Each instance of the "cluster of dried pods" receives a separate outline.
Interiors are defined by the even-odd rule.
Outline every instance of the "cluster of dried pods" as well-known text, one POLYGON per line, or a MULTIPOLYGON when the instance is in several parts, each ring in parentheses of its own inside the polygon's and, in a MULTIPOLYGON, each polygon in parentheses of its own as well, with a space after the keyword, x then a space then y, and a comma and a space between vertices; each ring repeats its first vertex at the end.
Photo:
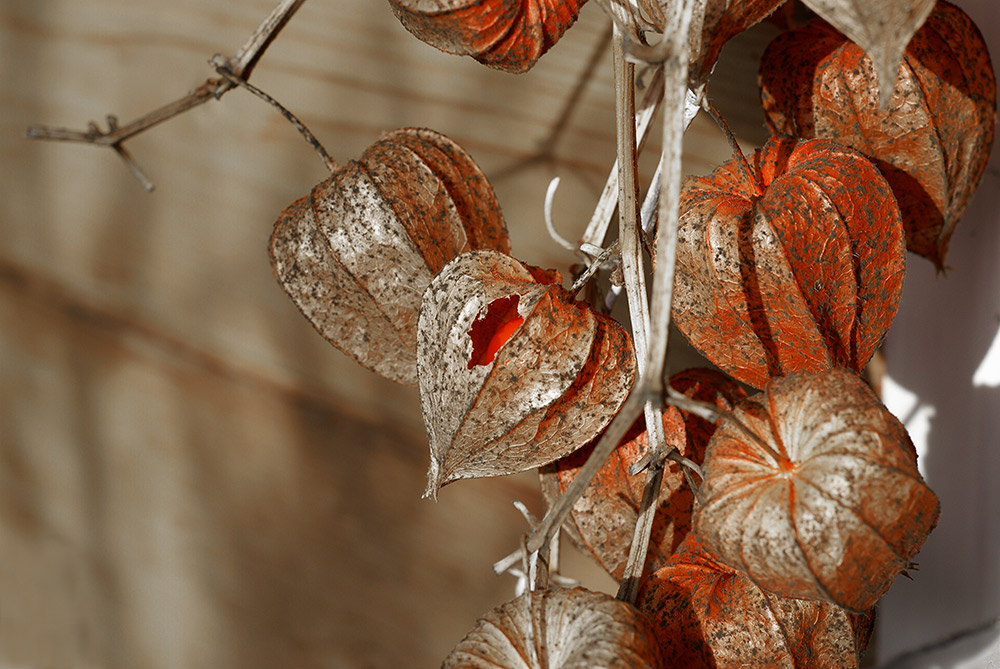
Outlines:
MULTIPOLYGON (((995 84, 984 42, 969 18, 945 1, 863 2, 807 1, 823 18, 781 34, 767 49, 760 69, 762 100, 774 137, 749 159, 739 154, 708 177, 689 178, 681 190, 673 319, 688 339, 720 371, 693 368, 671 376, 669 386, 710 413, 664 407, 663 434, 684 462, 700 465, 701 483, 694 489, 679 464, 665 467, 636 606, 604 595, 543 583, 485 616, 444 662, 449 667, 712 666, 856 666, 874 622, 873 607, 917 552, 938 518, 938 501, 922 480, 907 432, 858 375, 875 352, 897 312, 907 249, 943 267, 949 238, 984 169, 995 126, 995 84)), ((281 284, 321 335, 363 365, 397 382, 418 386, 430 447, 427 495, 460 478, 503 475, 539 467, 544 498, 555 505, 632 389, 638 366, 629 333, 611 317, 563 288, 560 273, 531 267, 511 257, 503 216, 488 182, 467 153, 430 129, 404 129, 386 135, 280 215, 271 242, 271 262, 281 284)), ((405 28, 436 47, 512 72, 526 71, 572 24, 582 3, 572 0, 389 0, 405 28)), ((631 469, 651 447, 641 420, 608 458, 563 525, 571 539, 617 579, 622 579, 646 485, 631 469)), ((725 41, 775 11, 783 0, 703 0, 691 38, 691 86, 704 84, 725 41)), ((670 2, 609 3, 615 15, 636 17, 647 30, 664 30, 670 2)))

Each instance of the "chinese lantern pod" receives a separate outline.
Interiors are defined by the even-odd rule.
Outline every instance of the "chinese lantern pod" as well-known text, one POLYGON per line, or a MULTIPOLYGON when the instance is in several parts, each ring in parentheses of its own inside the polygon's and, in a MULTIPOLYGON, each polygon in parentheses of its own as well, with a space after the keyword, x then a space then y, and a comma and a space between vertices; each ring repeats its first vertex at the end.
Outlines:
POLYGON ((512 667, 527 669, 591 669, 596 666, 611 669, 658 669, 663 666, 657 644, 648 621, 637 609, 606 594, 594 592, 578 587, 573 589, 551 586, 545 589, 530 591, 490 611, 477 621, 472 631, 464 637, 444 660, 442 669, 505 669, 512 667))
POLYGON ((735 669, 777 667, 808 667, 816 669, 848 669, 857 667, 872 630, 875 610, 862 614, 853 614, 830 602, 785 598, 763 590, 741 573, 718 562, 690 533, 664 566, 646 578, 640 589, 637 605, 648 617, 659 642, 665 665, 671 667, 713 667, 717 669, 735 669))
POLYGON ((389 0, 391 8, 403 26, 420 40, 445 52, 470 56, 490 67, 514 73, 526 72, 550 48, 575 21, 585 0, 389 0))
POLYGON ((503 217, 489 183, 471 158, 454 142, 432 130, 409 128, 388 133, 366 150, 359 161, 349 162, 284 211, 276 223, 270 242, 270 259, 277 279, 304 315, 324 338, 367 368, 401 384, 416 385, 416 330, 421 299, 434 274, 458 254, 481 247, 509 252, 509 244, 503 217))
POLYGON ((703 545, 723 563, 745 575, 764 590, 787 597, 821 599, 860 613, 871 608, 905 569, 937 522, 940 504, 917 470, 915 452, 905 430, 857 375, 847 370, 838 369, 818 374, 793 374, 770 381, 764 391, 737 405, 731 421, 724 421, 711 438, 703 465, 704 477, 695 506, 694 529, 703 545))
POLYGON ((688 178, 681 195, 673 319, 692 345, 711 361, 738 380, 760 389, 773 376, 796 371, 818 371, 839 365, 860 371, 868 361, 896 315, 906 260, 899 209, 884 178, 862 154, 827 140, 800 140, 772 137, 762 150, 751 156, 749 169, 734 159, 722 165, 709 177, 688 178))
POLYGON ((614 321, 577 302, 559 284, 559 275, 537 271, 506 255, 488 250, 463 254, 448 264, 433 280, 424 297, 420 315, 417 352, 422 412, 430 443, 431 461, 426 495, 434 495, 441 486, 458 479, 509 474, 545 465, 585 445, 612 419, 629 391, 636 370, 630 336, 614 321), (482 352, 496 342, 492 359, 482 352))
POLYGON ((885 108, 880 106, 874 66, 863 50, 820 19, 777 37, 767 48, 761 61, 760 86, 767 122, 773 132, 800 137, 821 137, 835 140, 869 156, 883 173, 900 205, 909 250, 929 259, 943 270, 949 240, 977 186, 988 162, 996 125, 996 83, 986 43, 971 19, 955 5, 940 1, 906 47, 893 94, 885 108))

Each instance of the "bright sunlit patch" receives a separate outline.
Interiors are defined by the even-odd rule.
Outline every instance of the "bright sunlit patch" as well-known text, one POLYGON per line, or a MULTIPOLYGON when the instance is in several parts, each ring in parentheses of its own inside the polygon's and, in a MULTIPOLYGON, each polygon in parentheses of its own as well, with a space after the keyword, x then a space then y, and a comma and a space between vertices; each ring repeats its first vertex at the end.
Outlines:
POLYGON ((1000 387, 1000 328, 986 354, 974 374, 972 380, 974 386, 979 387, 1000 387))
POLYGON ((923 461, 928 452, 928 439, 931 427, 931 421, 936 414, 936 408, 930 404, 922 403, 916 394, 900 385, 887 374, 883 379, 881 388, 884 403, 891 413, 904 423, 916 450, 918 455, 918 468, 922 475, 926 476, 923 467, 923 461))

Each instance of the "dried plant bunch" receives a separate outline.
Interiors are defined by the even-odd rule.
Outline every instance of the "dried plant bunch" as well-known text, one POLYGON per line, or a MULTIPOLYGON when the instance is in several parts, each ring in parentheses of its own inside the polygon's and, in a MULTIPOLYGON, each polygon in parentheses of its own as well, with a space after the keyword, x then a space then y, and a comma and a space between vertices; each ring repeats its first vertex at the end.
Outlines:
POLYGON ((702 544, 723 563, 739 571, 764 590, 787 597, 827 600, 854 612, 868 611, 907 567, 938 520, 939 502, 916 468, 916 453, 904 427, 860 378, 850 370, 836 369, 816 374, 798 373, 770 380, 765 390, 736 405, 732 420, 724 420, 709 442, 703 467, 704 476, 695 505, 694 530, 702 544))
MULTIPOLYGON (((965 15, 948 3, 931 0, 802 0, 825 20, 779 37, 765 55, 760 76, 768 122, 777 135, 748 160, 739 152, 709 176, 680 181, 682 134, 695 110, 708 107, 703 92, 723 44, 783 5, 781 0, 604 0, 611 15, 618 161, 578 250, 603 261, 618 252, 635 339, 620 324, 562 287, 559 272, 535 268, 512 258, 502 213, 487 179, 465 151, 438 132, 410 127, 390 133, 340 168, 298 120, 281 107, 334 173, 282 213, 271 236, 271 263, 281 285, 320 334, 362 365, 395 381, 418 386, 431 455, 425 497, 462 478, 506 475, 538 467, 549 510, 530 530, 509 565, 521 561, 532 590, 486 614, 445 660, 445 667, 857 666, 871 631, 875 604, 910 563, 939 518, 939 502, 921 477, 907 432, 858 376, 893 321, 901 293, 906 246, 943 266, 949 236, 983 173, 996 123, 995 80, 981 36, 965 15), (564 521, 573 540, 623 583, 618 598, 549 584, 547 552, 564 521), (670 320, 721 372, 690 369, 665 379, 670 320), (657 107, 664 113, 660 167, 641 205, 637 158, 657 107), (646 291, 640 227, 656 219, 653 285, 646 291), (659 69, 637 114, 636 59, 659 69), (617 193, 619 241, 600 251, 617 193), (740 382, 763 391, 747 398, 740 382)), ((431 45, 509 72, 526 72, 575 22, 583 0, 389 0, 390 8, 409 31, 431 45)), ((48 136, 110 146, 137 170, 121 143, 146 128, 240 85, 277 104, 246 81, 264 50, 304 0, 283 0, 237 54, 211 60, 219 76, 179 101, 122 127, 109 120, 109 132, 48 130, 48 136)))
POLYGON ((420 313, 417 354, 421 406, 432 454, 426 495, 434 495, 441 486, 461 478, 504 475, 545 465, 583 446, 606 426, 627 396, 636 370, 630 335, 612 319, 575 300, 560 284, 560 274, 531 267, 494 250, 465 253, 448 264, 434 279, 426 291, 420 313))
POLYGON ((270 259, 276 278, 301 311, 325 339, 366 367, 396 382, 417 385, 416 334, 419 310, 423 294, 435 274, 460 253, 483 248, 509 252, 509 243, 504 219, 490 184, 470 156, 447 137, 429 129, 405 128, 387 134, 365 150, 359 161, 351 161, 312 189, 310 194, 287 207, 275 224, 270 243, 270 259))
POLYGON ((941 0, 909 43, 900 64, 895 89, 887 105, 880 105, 873 62, 862 49, 820 19, 777 37, 766 49, 760 65, 761 96, 767 122, 773 132, 805 138, 822 137, 847 145, 872 158, 890 184, 901 210, 909 250, 927 258, 943 270, 949 240, 983 174, 990 155, 996 124, 996 81, 986 44, 976 26, 961 9, 941 0))

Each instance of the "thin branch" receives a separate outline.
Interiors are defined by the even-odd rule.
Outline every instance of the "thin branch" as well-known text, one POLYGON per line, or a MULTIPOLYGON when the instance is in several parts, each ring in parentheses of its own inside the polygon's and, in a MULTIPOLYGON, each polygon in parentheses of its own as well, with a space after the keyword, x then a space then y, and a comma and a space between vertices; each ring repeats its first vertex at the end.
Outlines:
MULTIPOLYGON (((118 153, 147 190, 152 190, 152 185, 122 146, 123 142, 140 133, 213 99, 218 99, 235 85, 224 78, 209 78, 204 83, 181 98, 152 111, 129 123, 119 126, 114 116, 108 115, 108 131, 103 131, 92 121, 86 131, 80 131, 44 125, 31 125, 25 135, 30 139, 78 142, 110 147, 118 153)), ((304 4, 305 0, 282 0, 231 59, 226 59, 229 72, 237 78, 246 80, 267 48, 295 12, 304 4)))
POLYGON ((620 243, 617 238, 608 248, 601 251, 569 289, 569 293, 574 295, 580 291, 598 270, 602 269, 605 265, 613 256, 619 252, 620 243))
POLYGON ((229 71, 226 59, 217 53, 212 61, 216 68, 218 73, 229 82, 242 87, 276 108, 283 117, 297 129, 309 145, 315 150, 331 173, 336 171, 340 168, 323 146, 302 121, 270 95, 229 71))
MULTIPOLYGON (((581 239, 581 245, 590 244, 599 247, 603 245, 610 223, 618 204, 618 166, 616 161, 612 168, 591 219, 581 239)), ((636 117, 636 126, 637 146, 641 150, 652 128, 652 121, 662 101, 662 88, 663 80, 661 68, 657 68, 643 94, 636 117)))
POLYGON ((295 13, 304 4, 305 0, 282 0, 279 4, 262 23, 228 63, 229 69, 234 75, 244 80, 248 80, 253 70, 266 50, 295 13))
POLYGON ((27 130, 27 138, 34 139, 83 142, 103 146, 114 146, 154 126, 189 110, 217 96, 224 87, 229 88, 229 84, 222 79, 213 78, 208 80, 182 98, 161 107, 127 124, 121 126, 109 124, 109 131, 101 131, 95 123, 91 123, 86 131, 78 131, 42 125, 32 125, 27 130))
MULTIPOLYGON (((638 235, 639 221, 636 132, 635 125, 634 65, 623 60, 621 39, 617 39, 613 53, 616 97, 618 190, 619 238, 621 247, 622 267, 629 307, 635 353, 641 376, 647 353, 647 335, 649 327, 649 307, 646 293, 642 253, 638 235)), ((616 23, 616 37, 620 37, 616 23)))
POLYGON ((701 106, 711 117, 722 131, 728 142, 735 158, 739 163, 749 186, 756 188, 758 195, 762 192, 754 177, 754 173, 749 164, 745 155, 739 145, 734 134, 716 107, 709 102, 708 98, 704 97, 701 102, 701 106))
POLYGON ((536 530, 528 539, 526 546, 529 551, 539 550, 548 540, 552 533, 562 525, 576 501, 582 494, 611 453, 641 413, 648 399, 647 394, 636 384, 618 413, 607 428, 584 465, 567 487, 557 502, 549 509, 536 530))

